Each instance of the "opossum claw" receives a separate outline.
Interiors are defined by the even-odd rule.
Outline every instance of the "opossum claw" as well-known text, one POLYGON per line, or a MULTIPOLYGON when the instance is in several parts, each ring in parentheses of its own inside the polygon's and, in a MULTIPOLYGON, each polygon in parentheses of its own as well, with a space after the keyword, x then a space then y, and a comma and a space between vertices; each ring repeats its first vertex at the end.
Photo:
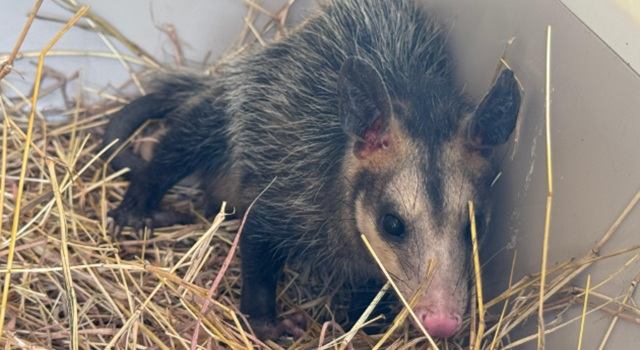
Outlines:
POLYGON ((289 334, 295 338, 300 338, 304 335, 306 328, 307 324, 305 319, 302 314, 295 314, 290 317, 285 319, 281 321, 279 326, 282 328, 283 333, 289 334))
POLYGON ((143 228, 145 227, 151 231, 152 233, 154 226, 154 219, 150 217, 146 217, 148 218, 144 218, 142 222, 143 222, 144 226, 143 228))
POLYGON ((130 227, 137 232, 142 231, 146 227, 152 227, 152 219, 147 217, 143 215, 139 215, 129 208, 121 206, 108 212, 108 215, 113 219, 114 225, 114 229, 112 233, 115 237, 119 235, 124 227, 130 227))
POLYGON ((115 239, 121 234, 122 230, 122 226, 116 223, 115 220, 111 220, 111 221, 109 224, 108 231, 113 238, 115 239))
POLYGON ((306 321, 302 314, 295 314, 278 322, 265 320, 258 320, 251 322, 252 328, 257 337, 261 339, 277 339, 284 336, 290 336, 296 339, 300 338, 305 335, 306 321))

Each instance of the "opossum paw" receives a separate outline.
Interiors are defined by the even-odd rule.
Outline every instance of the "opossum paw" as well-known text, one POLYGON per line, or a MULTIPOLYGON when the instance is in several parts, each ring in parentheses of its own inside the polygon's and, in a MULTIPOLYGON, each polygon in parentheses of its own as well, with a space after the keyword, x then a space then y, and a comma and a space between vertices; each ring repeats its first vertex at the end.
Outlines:
POLYGON ((138 214, 121 206, 113 210, 109 211, 108 216, 113 219, 113 220, 109 229, 110 233, 115 237, 119 236, 125 227, 130 227, 137 232, 142 231, 145 227, 152 231, 154 226, 153 218, 147 216, 138 214))
POLYGON ((302 314, 295 314, 278 322, 276 321, 258 320, 251 322, 252 328, 257 337, 261 339, 277 339, 284 336, 289 336, 296 339, 300 338, 305 334, 306 326, 307 326, 305 318, 302 314))
POLYGON ((300 314, 294 314, 289 317, 284 319, 280 322, 279 327, 281 327, 283 333, 291 336, 297 339, 302 337, 306 331, 307 323, 304 315, 300 314))
POLYGON ((149 215, 138 214, 135 210, 130 210, 127 208, 119 207, 110 211, 108 215, 113 219, 112 225, 109 230, 113 236, 118 236, 124 227, 130 227, 137 232, 139 232, 146 228, 152 233, 154 228, 161 227, 166 227, 176 225, 184 225, 194 223, 194 217, 190 215, 186 214, 169 211, 157 211, 149 215))

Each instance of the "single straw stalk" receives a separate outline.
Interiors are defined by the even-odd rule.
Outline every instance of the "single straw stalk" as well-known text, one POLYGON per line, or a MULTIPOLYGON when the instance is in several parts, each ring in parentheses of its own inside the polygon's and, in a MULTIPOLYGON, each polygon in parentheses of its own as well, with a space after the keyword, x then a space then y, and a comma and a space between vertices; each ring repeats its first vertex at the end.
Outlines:
POLYGON ((67 239, 68 232, 67 223, 64 206, 53 162, 47 161, 47 165, 58 211, 60 222, 61 248, 61 257, 68 307, 70 311, 69 324, 72 331, 72 335, 70 345, 70 349, 76 350, 79 348, 78 327, 78 314, 77 299, 73 284, 73 281, 70 268, 68 244, 67 239))
POLYGON ((406 310, 407 310, 418 327, 425 336, 430 344, 435 350, 439 350, 439 349, 433 340, 424 327, 424 326, 412 309, 412 305, 410 305, 404 297, 386 269, 373 249, 365 235, 361 234, 361 238, 364 242, 369 252, 372 256, 385 276, 388 282, 390 283, 398 297, 401 301, 406 310))
POLYGON ((30 147, 33 134, 33 127, 37 108, 38 96, 40 89, 40 85, 44 64, 44 59, 48 52, 67 31, 88 11, 89 6, 82 6, 68 22, 60 29, 43 49, 40 54, 37 67, 33 93, 31 104, 31 111, 28 120, 26 137, 19 177, 12 225, 11 229, 9 251, 7 259, 7 271, 5 276, 2 294, 2 299, 0 302, 0 337, 2 337, 4 326, 4 322, 11 278, 11 269, 13 265, 14 252, 17 239, 17 235, 20 218, 20 209, 24 190, 24 186, 30 151, 30 147))
POLYGON ((590 274, 587 276, 587 280, 585 288, 583 305, 582 314, 580 325, 579 336, 578 341, 577 350, 581 350, 582 348, 582 343, 584 331, 584 326, 586 317, 586 313, 588 305, 589 296, 591 279, 591 275, 590 274))
POLYGON ((470 339, 473 349, 480 350, 482 340, 484 336, 485 326, 485 317, 482 282, 481 271, 477 238, 476 223, 474 205, 472 201, 468 202, 471 233, 473 254, 476 291, 478 314, 478 325, 476 337, 475 339, 470 339))
POLYGON ((471 296, 470 300, 469 311, 470 316, 469 319, 469 341, 470 349, 473 350, 473 343, 476 338, 477 322, 477 303, 474 301, 477 300, 477 294, 475 290, 470 291, 471 296))
POLYGON ((539 350, 545 349, 545 332, 544 309, 545 294, 546 272, 548 256, 548 250, 552 207, 553 201, 553 174, 551 144, 551 129, 550 125, 551 113, 550 105, 551 101, 550 95, 551 63, 551 27, 550 24, 547 28, 546 57, 545 94, 545 114, 546 136, 546 147, 548 191, 547 194, 542 254, 538 314, 538 342, 537 346, 539 350))
MULTIPOLYGON (((53 50, 49 51, 48 56, 51 57, 91 57, 107 59, 116 59, 119 57, 111 52, 99 51, 69 50, 60 49, 62 50, 53 50)), ((142 66, 146 68, 154 68, 149 63, 134 56, 122 54, 121 58, 130 63, 142 66)), ((14 58, 17 60, 33 58, 38 58, 40 51, 32 51, 26 50, 18 53, 18 55, 14 58)), ((0 60, 5 60, 9 59, 9 55, 0 55, 0 60)))
POLYGON ((0 233, 4 224, 3 219, 4 199, 6 183, 7 157, 8 130, 9 124, 9 116, 7 115, 5 106, 3 100, 0 95, 0 108, 2 111, 3 118, 2 137, 2 143, 0 166, 0 233))

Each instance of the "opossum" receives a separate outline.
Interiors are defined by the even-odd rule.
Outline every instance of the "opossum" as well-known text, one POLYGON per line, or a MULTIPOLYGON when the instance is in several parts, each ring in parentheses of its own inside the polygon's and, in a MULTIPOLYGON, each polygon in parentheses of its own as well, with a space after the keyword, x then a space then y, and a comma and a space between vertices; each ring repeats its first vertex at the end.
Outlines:
POLYGON ((117 138, 123 141, 148 118, 166 119, 169 127, 148 163, 127 151, 113 160, 114 167, 131 166, 130 185, 121 204, 110 213, 117 227, 170 224, 167 215, 159 215, 159 205, 165 192, 187 175, 197 173, 212 202, 227 200, 242 212, 262 192, 249 214, 241 238, 242 292, 240 308, 260 338, 277 337, 283 332, 299 333, 300 329, 289 320, 278 322, 275 301, 279 271, 287 261, 298 261, 355 280, 384 279, 359 236, 365 235, 406 298, 411 297, 426 276, 429 260, 437 264, 428 289, 413 309, 431 337, 448 338, 458 330, 468 305, 470 252, 468 200, 488 211, 489 187, 497 171, 492 150, 508 141, 516 123, 521 97, 514 73, 505 67, 481 102, 475 105, 455 84, 443 27, 412 0, 327 0, 300 27, 285 38, 224 63, 212 77, 177 72, 157 79, 150 93, 135 100, 115 114, 105 132, 105 144, 117 138))

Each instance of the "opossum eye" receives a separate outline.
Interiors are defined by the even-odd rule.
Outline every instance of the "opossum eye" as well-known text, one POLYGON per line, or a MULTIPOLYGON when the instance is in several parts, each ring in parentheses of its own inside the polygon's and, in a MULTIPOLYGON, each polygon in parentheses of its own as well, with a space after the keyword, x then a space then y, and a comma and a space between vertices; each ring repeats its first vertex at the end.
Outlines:
POLYGON ((384 214, 381 221, 382 227, 385 233, 391 236, 399 238, 405 234, 405 226, 402 220, 396 216, 392 214, 384 214))

